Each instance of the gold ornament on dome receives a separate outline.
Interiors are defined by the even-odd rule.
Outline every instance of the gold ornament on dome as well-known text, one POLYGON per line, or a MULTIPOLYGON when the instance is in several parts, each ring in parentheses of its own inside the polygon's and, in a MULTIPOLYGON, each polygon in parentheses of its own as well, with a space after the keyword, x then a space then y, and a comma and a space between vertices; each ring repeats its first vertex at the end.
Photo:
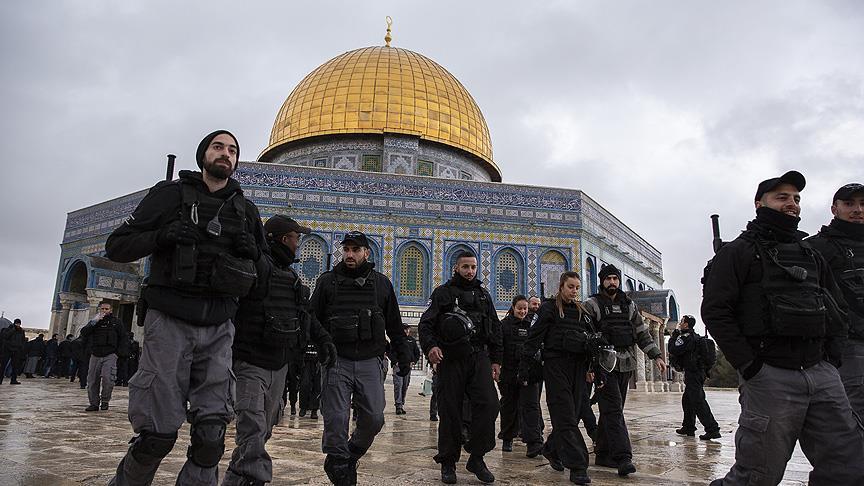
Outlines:
POLYGON ((274 122, 268 146, 261 154, 260 160, 267 161, 278 147, 289 142, 312 137, 335 134, 391 133, 412 135, 460 149, 481 158, 492 181, 501 181, 501 173, 493 161, 491 141, 487 124, 477 104, 461 83, 443 67, 430 59, 413 51, 389 46, 391 21, 388 17, 387 45, 362 48, 344 53, 321 65, 304 78, 294 89, 283 104, 274 122))

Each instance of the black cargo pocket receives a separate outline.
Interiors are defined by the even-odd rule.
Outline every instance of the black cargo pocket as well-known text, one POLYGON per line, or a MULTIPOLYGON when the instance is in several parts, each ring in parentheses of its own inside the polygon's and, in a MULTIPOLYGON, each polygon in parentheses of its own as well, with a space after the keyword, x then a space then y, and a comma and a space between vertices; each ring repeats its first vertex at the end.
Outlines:
POLYGON ((335 386, 339 384, 339 367, 337 362, 333 367, 327 368, 322 367, 326 375, 325 385, 330 386, 335 386))
POLYGON ((736 458, 741 464, 745 470, 751 471, 750 479, 748 484, 760 484, 768 471, 765 471, 767 454, 766 447, 773 447, 765 440, 770 421, 770 417, 747 411, 742 413, 739 419, 739 428, 735 436, 736 458))
POLYGON ((245 410, 260 411, 264 411, 264 404, 265 392, 262 383, 254 379, 245 379, 238 382, 236 386, 236 404, 234 408, 237 413, 245 410))
POLYGON ((585 333, 580 331, 565 331, 563 335, 563 341, 562 345, 564 350, 574 353, 584 353, 586 350, 586 343, 587 337, 585 333))
POLYGON ((359 320, 358 316, 334 316, 329 319, 329 325, 332 338, 335 343, 346 343, 357 342, 359 335, 359 320))

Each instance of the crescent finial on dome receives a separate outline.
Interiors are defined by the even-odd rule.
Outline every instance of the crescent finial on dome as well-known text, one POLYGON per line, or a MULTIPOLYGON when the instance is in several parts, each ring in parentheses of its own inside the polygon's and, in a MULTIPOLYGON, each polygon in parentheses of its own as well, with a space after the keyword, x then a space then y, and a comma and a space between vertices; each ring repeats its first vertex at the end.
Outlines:
POLYGON ((390 47, 390 43, 392 39, 391 33, 392 19, 390 16, 386 16, 387 30, 384 38, 386 47, 390 47))

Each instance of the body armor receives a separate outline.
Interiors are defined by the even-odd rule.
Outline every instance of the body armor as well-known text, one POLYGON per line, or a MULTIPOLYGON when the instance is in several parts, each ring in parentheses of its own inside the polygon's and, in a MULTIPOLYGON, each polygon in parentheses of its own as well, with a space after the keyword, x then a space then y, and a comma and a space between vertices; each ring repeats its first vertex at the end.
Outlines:
POLYGON ((627 347, 635 344, 635 332, 630 319, 630 314, 632 302, 625 297, 623 293, 619 293, 615 302, 599 294, 596 298, 600 311, 600 320, 599 326, 605 338, 610 345, 617 347, 627 347))
POLYGON ((520 361, 523 353, 524 345, 527 340, 531 323, 528 319, 519 320, 515 316, 511 316, 506 319, 507 323, 507 333, 504 337, 504 361, 503 366, 518 367, 520 361))
POLYGON ((743 286, 736 313, 743 334, 748 337, 771 336, 814 338, 825 337, 827 310, 822 289, 819 280, 819 267, 812 247, 807 242, 773 243, 753 239, 757 255, 762 267, 762 281, 743 286))
POLYGON ((849 306, 850 336, 860 339, 864 339, 864 241, 826 235, 825 237, 838 249, 838 256, 830 261, 834 277, 837 279, 847 304, 849 306))
POLYGON ((91 341, 94 351, 111 353, 116 352, 118 343, 118 338, 114 323, 111 319, 103 318, 94 325, 94 329, 91 335, 91 341))
POLYGON ((380 343, 386 342, 385 331, 385 322, 382 309, 378 306, 378 298, 374 270, 370 271, 365 277, 352 278, 333 272, 331 277, 333 288, 326 318, 323 323, 336 344, 355 343, 369 341, 380 343))
POLYGON ((557 307, 552 304, 555 308, 555 322, 551 325, 544 342, 544 351, 560 352, 572 354, 583 354, 587 352, 587 333, 590 329, 590 316, 586 313, 580 313, 579 307, 569 304, 563 305, 564 317, 560 317, 557 307))

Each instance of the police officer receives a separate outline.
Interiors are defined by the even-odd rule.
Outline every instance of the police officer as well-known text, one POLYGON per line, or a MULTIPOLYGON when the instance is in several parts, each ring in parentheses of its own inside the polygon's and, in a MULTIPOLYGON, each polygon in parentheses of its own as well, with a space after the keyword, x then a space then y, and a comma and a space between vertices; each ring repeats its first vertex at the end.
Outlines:
POLYGON ((804 233, 798 231, 801 191, 805 185, 805 178, 795 170, 761 182, 755 196, 756 217, 739 237, 721 247, 706 270, 701 311, 703 320, 730 364, 739 371, 741 413, 735 440, 735 464, 723 479, 715 480, 712 485, 774 485, 780 482, 797 440, 813 467, 809 478, 810 484, 864 485, 864 438, 850 406, 835 365, 839 365, 847 322, 835 303, 843 299, 823 257, 802 239, 804 233))
MULTIPOLYGON (((405 399, 410 382, 411 375, 409 374, 403 377, 398 375, 398 362, 397 358, 393 353, 389 353, 394 371, 393 379, 395 412, 398 416, 406 414, 404 407, 405 399)), ((410 335, 410 327, 404 324, 404 345, 410 352, 410 358, 412 367, 420 358, 420 351, 415 338, 410 335)))
POLYGON ((662 374, 666 370, 666 365, 635 303, 620 289, 621 273, 614 265, 607 265, 598 272, 602 290, 586 300, 585 306, 599 324, 599 329, 609 344, 615 347, 618 359, 614 369, 610 372, 600 371, 599 380, 602 386, 595 383, 600 415, 597 428, 595 448, 595 465, 617 468, 619 476, 625 476, 635 472, 636 468, 632 462, 632 448, 623 413, 629 383, 637 362, 636 345, 655 362, 662 374))
POLYGON ((419 327, 421 347, 431 363, 438 365, 439 385, 437 390, 440 419, 438 430, 438 453, 434 458, 441 466, 442 482, 449 484, 456 483, 455 465, 461 454, 462 438, 463 398, 467 397, 470 402, 470 433, 464 449, 471 454, 465 468, 475 474, 480 481, 491 484, 495 479, 483 460, 483 456, 495 447, 495 422, 500 407, 493 380, 497 381, 502 360, 502 343, 501 326, 491 296, 477 277, 477 259, 473 253, 465 251, 458 255, 452 278, 433 291, 429 308, 421 316, 419 327))
POLYGON ((336 350, 329 335, 309 311, 310 292, 292 268, 298 244, 303 234, 310 234, 310 229, 283 215, 276 215, 268 219, 264 227, 271 255, 263 255, 257 263, 258 280, 249 295, 241 299, 235 320, 236 332, 233 345, 233 369, 237 378, 235 410, 236 414, 236 445, 222 486, 262 486, 272 480, 272 462, 265 446, 277 421, 290 361, 302 358, 307 346, 307 337, 321 349, 319 356, 330 367, 336 360, 336 350))
POLYGON ((555 299, 544 302, 538 311, 536 324, 532 326, 524 348, 517 381, 526 387, 530 382, 530 360, 542 345, 544 359, 543 372, 547 390, 546 397, 553 428, 542 453, 550 462, 550 466, 559 471, 569 468, 570 481, 576 484, 587 484, 591 482, 587 472, 588 466, 588 451, 578 425, 590 355, 587 346, 587 333, 595 327, 591 315, 579 300, 581 281, 577 272, 568 271, 561 274, 558 290, 555 299))
POLYGON ((374 270, 374 264, 368 260, 370 249, 367 236, 360 231, 350 231, 341 242, 343 258, 334 268, 319 277, 311 301, 311 308, 332 337, 337 349, 338 358, 334 367, 323 370, 322 377, 321 411, 325 422, 321 448, 326 455, 324 467, 329 479, 336 485, 356 484, 356 470, 358 461, 367 451, 383 426, 385 402, 384 380, 386 369, 384 356, 388 337, 398 358, 399 372, 403 377, 410 372, 410 356, 404 345, 404 332, 397 300, 390 280, 384 275, 374 270), (349 439, 348 434, 353 398, 357 413, 356 428, 349 439))
POLYGON ((5 372, 8 362, 11 370, 11 379, 10 384, 16 385, 21 383, 17 379, 17 361, 24 350, 27 341, 25 333, 21 326, 21 320, 17 318, 13 321, 13 325, 6 328, 1 331, 0 340, 0 382, 1 384, 5 376, 5 372))
POLYGON ((89 340, 91 352, 89 363, 87 384, 88 396, 90 405, 84 410, 89 412, 108 409, 117 374, 117 365, 118 355, 128 355, 127 336, 125 328, 113 314, 111 303, 103 301, 100 305, 97 316, 81 329, 81 335, 89 340))
POLYGON ((308 410, 310 419, 318 420, 318 410, 320 406, 321 382, 321 367, 318 361, 319 352, 318 348, 315 344, 311 342, 307 344, 303 359, 302 375, 301 376, 299 394, 300 417, 305 417, 308 410))
POLYGON ((503 356, 498 384, 500 396, 501 429, 498 436, 502 441, 502 452, 512 452, 512 442, 517 435, 521 435, 522 441, 527 444, 527 457, 535 457, 541 453, 543 445, 540 424, 539 381, 538 376, 542 371, 542 367, 533 355, 530 359, 533 365, 534 375, 524 386, 517 380, 518 373, 526 340, 531 327, 531 321, 527 318, 529 302, 524 295, 516 295, 506 316, 501 322, 503 346, 503 356))
POLYGON ((129 381, 129 417, 136 434, 111 483, 119 485, 145 485, 151 483, 161 461, 172 449, 182 422, 189 419, 191 440, 187 452, 187 460, 177 478, 177 484, 216 485, 217 466, 224 451, 225 426, 233 419, 234 383, 231 363, 234 326, 232 322, 238 307, 238 299, 248 293, 255 281, 255 264, 266 245, 259 213, 255 205, 244 197, 239 183, 231 177, 237 165, 240 151, 236 138, 229 131, 219 130, 204 137, 196 152, 197 163, 202 172, 181 171, 177 182, 161 182, 151 189, 128 219, 109 236, 106 245, 107 258, 120 262, 132 262, 151 255, 151 263, 148 284, 143 296, 148 303, 144 325, 144 341, 138 371, 129 381))
POLYGON ((837 190, 833 198, 831 209, 834 217, 828 225, 822 227, 818 234, 806 240, 823 255, 831 269, 834 277, 842 291, 849 309, 849 338, 842 351, 842 365, 839 370, 850 404, 859 417, 864 417, 864 185, 857 183, 850 183, 837 190))
POLYGON ((668 346, 669 354, 677 359, 678 365, 685 373, 685 388, 682 398, 683 421, 682 427, 676 430, 679 435, 694 436, 696 428, 695 422, 697 417, 705 430, 705 434, 700 435, 700 440, 707 440, 720 438, 719 426, 712 413, 704 392, 704 383, 707 376, 706 364, 700 351, 703 338, 697 335, 694 328, 696 320, 693 316, 685 315, 678 324, 677 328, 671 335, 668 346))

